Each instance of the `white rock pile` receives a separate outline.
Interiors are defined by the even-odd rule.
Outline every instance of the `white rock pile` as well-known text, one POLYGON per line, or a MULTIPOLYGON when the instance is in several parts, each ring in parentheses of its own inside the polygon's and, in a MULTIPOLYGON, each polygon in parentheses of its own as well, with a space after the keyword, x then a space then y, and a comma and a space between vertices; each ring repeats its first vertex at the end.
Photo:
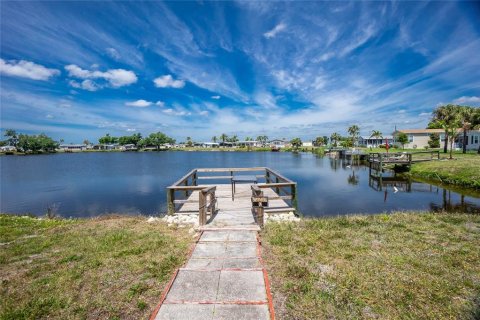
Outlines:
POLYGON ((194 226, 197 227, 199 223, 199 219, 198 215, 194 214, 189 214, 191 215, 167 215, 162 218, 162 220, 166 222, 169 226, 177 225, 180 227, 194 226))
POLYGON ((272 222, 296 222, 300 221, 300 218, 296 216, 295 215, 292 211, 288 213, 270 214, 266 214, 265 217, 265 223, 272 222))

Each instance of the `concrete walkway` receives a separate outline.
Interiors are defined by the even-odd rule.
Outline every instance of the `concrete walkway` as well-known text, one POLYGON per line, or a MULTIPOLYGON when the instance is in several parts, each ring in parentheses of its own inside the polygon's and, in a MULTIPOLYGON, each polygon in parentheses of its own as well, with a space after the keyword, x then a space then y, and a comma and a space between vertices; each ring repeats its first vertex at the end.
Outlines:
POLYGON ((165 296, 160 308, 154 319, 161 320, 230 319, 254 319, 263 320, 274 319, 269 290, 267 273, 263 267, 260 255, 260 245, 257 238, 257 231, 233 229, 204 231, 195 247, 191 256, 184 268, 179 269, 165 296))

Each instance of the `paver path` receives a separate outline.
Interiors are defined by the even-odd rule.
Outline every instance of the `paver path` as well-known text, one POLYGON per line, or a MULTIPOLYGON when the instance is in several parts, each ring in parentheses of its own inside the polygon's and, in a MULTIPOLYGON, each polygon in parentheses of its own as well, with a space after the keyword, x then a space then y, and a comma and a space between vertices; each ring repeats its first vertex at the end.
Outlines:
MULTIPOLYGON (((202 233, 186 265, 178 270, 172 282, 168 286, 160 304, 160 309, 151 317, 156 320, 213 320, 228 319, 263 320, 274 319, 274 315, 267 273, 263 265, 261 257, 261 248, 258 237, 259 228, 253 216, 251 209, 251 190, 249 185, 239 185, 235 194, 235 202, 231 198, 231 189, 227 186, 221 186, 217 188, 218 211, 202 229, 202 233)), ((185 205, 180 211, 193 211, 198 210, 198 206, 190 203, 185 205)), ((275 200, 278 206, 287 206, 283 200, 275 200)), ((195 199, 199 195, 193 194, 188 199, 195 199)))
POLYGON ((204 320, 213 319, 246 319, 251 320, 256 319, 263 320, 274 319, 269 306, 271 301, 269 292, 267 275, 261 261, 259 244, 256 231, 227 229, 204 231, 194 249, 190 259, 184 267, 179 270, 165 297, 155 318, 157 320, 191 320, 200 319, 204 320))

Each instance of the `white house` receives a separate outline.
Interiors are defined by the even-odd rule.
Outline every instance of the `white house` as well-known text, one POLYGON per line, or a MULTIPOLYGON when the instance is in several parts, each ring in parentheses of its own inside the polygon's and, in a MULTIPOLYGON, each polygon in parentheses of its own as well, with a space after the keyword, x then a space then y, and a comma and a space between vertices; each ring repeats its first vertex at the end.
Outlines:
POLYGON ((73 152, 87 150, 87 145, 83 144, 61 144, 58 148, 66 152, 73 152))
POLYGON ((17 151, 16 147, 12 146, 1 146, 0 148, 0 152, 4 152, 8 153, 17 151))
POLYGON ((302 146, 305 147, 313 147, 313 141, 304 141, 306 142, 302 142, 302 146))
POLYGON ((136 148, 135 144, 127 144, 120 146, 120 150, 123 151, 137 151, 137 146, 136 148))
POLYGON ((290 144, 290 142, 288 140, 284 139, 275 139, 268 142, 269 146, 277 148, 284 148, 289 146, 290 144))
POLYGON ((241 141, 235 142, 235 145, 242 147, 258 147, 262 144, 257 141, 252 140, 250 141, 241 141))
POLYGON ((207 148, 219 148, 220 146, 220 144, 215 142, 203 142, 202 145, 202 147, 207 148))
POLYGON ((381 138, 374 137, 368 136, 360 136, 359 139, 359 145, 368 147, 368 148, 372 147, 373 148, 377 147, 381 145, 385 145, 387 141, 390 146, 394 144, 394 138, 392 135, 388 135, 381 138))

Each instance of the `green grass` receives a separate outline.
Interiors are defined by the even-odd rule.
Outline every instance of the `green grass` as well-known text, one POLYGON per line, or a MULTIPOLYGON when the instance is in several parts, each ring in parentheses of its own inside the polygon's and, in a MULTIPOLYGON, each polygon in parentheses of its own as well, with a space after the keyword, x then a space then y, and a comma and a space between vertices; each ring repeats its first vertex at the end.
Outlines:
POLYGON ((159 301, 161 292, 175 269, 185 261, 192 237, 184 230, 168 228, 161 222, 147 223, 145 218, 137 217, 112 217, 100 219, 82 219, 74 220, 52 219, 42 219, 4 215, 0 215, 0 319, 143 319, 149 316, 159 301))
POLYGON ((457 214, 397 213, 390 214, 313 219, 307 219, 298 224, 268 224, 263 232, 264 258, 271 280, 276 311, 279 319, 479 319, 480 312, 480 216, 457 214))
POLYGON ((417 163, 413 164, 410 173, 413 177, 417 177, 429 180, 439 181, 438 182, 480 189, 480 155, 474 154, 462 154, 456 153, 453 160, 448 160, 448 155, 441 154, 442 160, 440 161, 434 161, 417 163))

